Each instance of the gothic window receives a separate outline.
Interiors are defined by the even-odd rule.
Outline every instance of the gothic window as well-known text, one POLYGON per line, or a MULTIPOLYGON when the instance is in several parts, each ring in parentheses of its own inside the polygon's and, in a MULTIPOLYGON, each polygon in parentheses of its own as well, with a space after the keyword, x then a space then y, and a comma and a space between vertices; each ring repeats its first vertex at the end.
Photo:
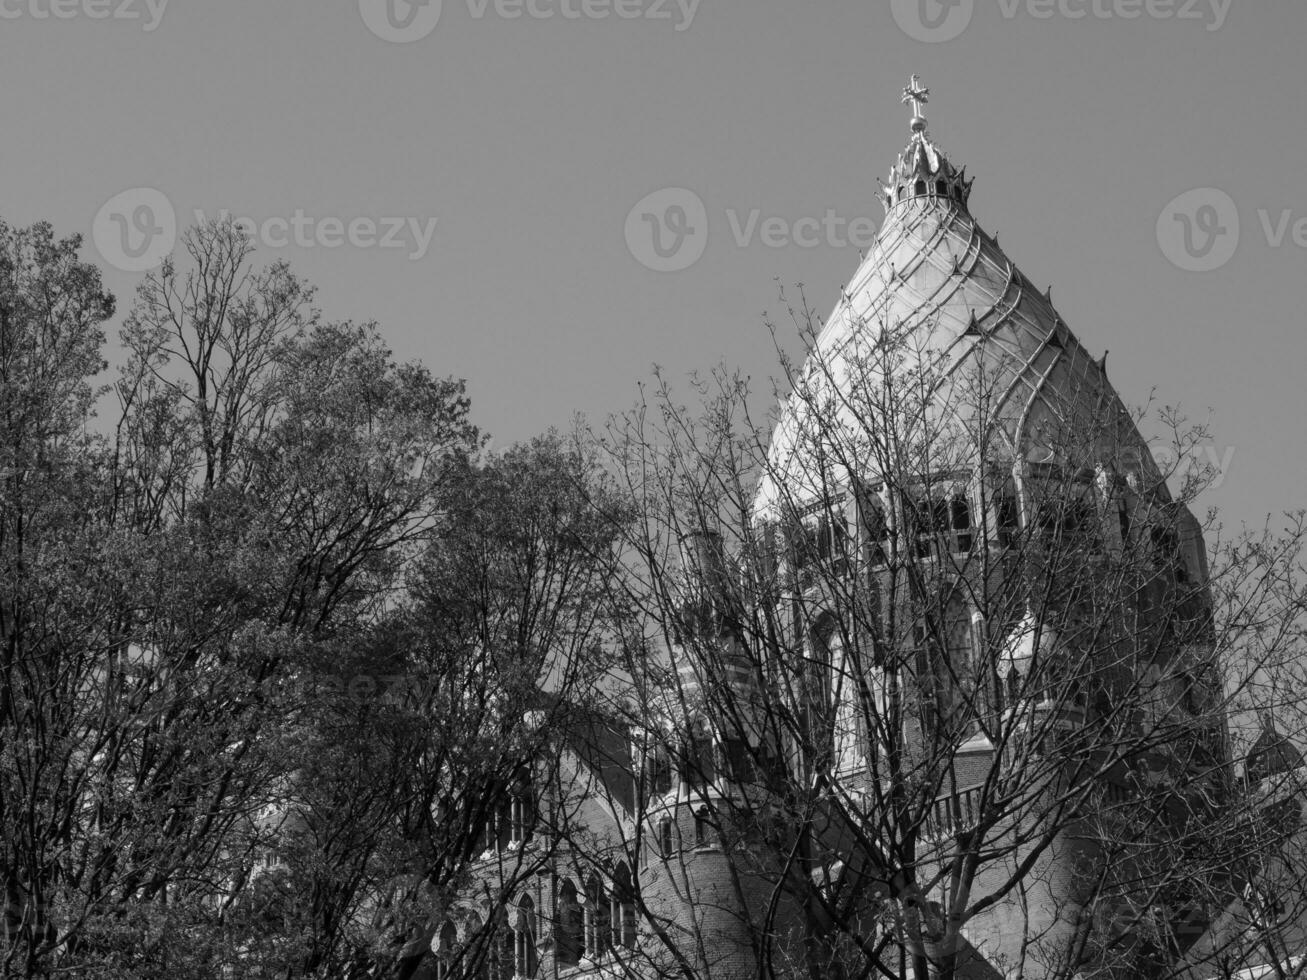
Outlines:
POLYGON ((592 961, 598 961, 608 949, 610 936, 609 907, 608 897, 601 880, 597 875, 592 875, 587 884, 584 911, 584 928, 585 956, 592 961))
POLYGON ((689 786, 703 790, 716 780, 716 772, 714 742, 711 732, 706 723, 699 719, 690 726, 683 755, 683 779, 689 786))
POLYGON ((674 843, 674 823, 670 817, 663 817, 658 824, 658 844, 660 855, 665 859, 671 858, 675 850, 674 843))
POLYGON ((1095 498, 1097 490, 1091 478, 1084 473, 1066 478, 1055 468, 1049 466, 1037 471, 1032 476, 1032 491, 1035 497, 1034 520, 1035 530, 1044 546, 1070 552, 1097 554, 1103 552, 1098 510, 1095 498))
POLYGON ((467 923, 466 932, 469 948, 464 951, 464 955, 467 959, 470 969, 469 971, 474 980, 492 980, 492 962, 494 958, 494 949, 493 936, 487 937, 486 926, 481 917, 473 915, 467 923), (490 939, 488 949, 477 941, 490 939))
POLYGON ((946 183, 941 180, 936 182, 936 192, 939 197, 944 198, 948 197, 948 191, 946 183))
POLYGON ((963 554, 971 552, 973 543, 971 513, 970 506, 964 491, 958 490, 949 498, 949 521, 950 541, 954 553, 963 554))
POLYGON ((810 634, 808 660, 805 666, 804 691, 809 747, 816 755, 815 764, 823 769, 827 766, 835 747, 835 728, 833 686, 833 648, 838 645, 837 624, 828 620, 817 625, 810 634))
POLYGON ((1017 544, 1020 530, 1019 507, 1015 491, 1008 487, 995 498, 995 514, 996 540, 1000 547, 1011 548, 1017 544))
POLYGON ((505 915, 500 914, 496 921, 495 927, 491 937, 492 948, 490 954, 490 980, 513 980, 515 968, 516 935, 505 915))
POLYGON ((703 848, 711 846, 711 830, 710 813, 708 807, 699 807, 695 813, 694 828, 696 848, 703 848))
POLYGON ((584 926, 581 908, 576 888, 571 881, 567 879, 562 885, 559 892, 556 927, 556 959, 560 965, 569 966, 579 965, 582 953, 584 938, 584 926))
POLYGON ((527 840, 534 822, 534 805, 533 790, 529 773, 521 773, 512 785, 509 810, 510 840, 512 844, 521 845, 527 840))
POLYGON ((651 795, 658 796, 671 792, 673 781, 673 769, 669 752, 666 746, 661 742, 649 748, 646 754, 646 771, 647 785, 651 795))
POLYGON ((629 869, 625 863, 619 863, 613 875, 613 887, 610 908, 611 946, 632 949, 636 946, 636 915, 634 889, 629 869))
POLYGON ((862 526, 865 537, 867 561, 871 567, 880 567, 888 562, 890 549, 889 540, 889 524, 884 503, 880 496, 877 488, 862 488, 858 494, 858 504, 862 526))
POLYGON ((920 180, 915 183, 914 191, 917 196, 926 196, 927 192, 927 185, 924 180, 920 180))
POLYGON ((447 921, 441 926, 434 945, 435 961, 435 980, 456 980, 457 972, 454 968, 457 958, 457 932, 453 923, 447 921))
POLYGON ((915 557, 925 559, 938 557, 942 549, 953 554, 966 554, 972 552, 974 541, 971 510, 964 487, 949 488, 939 485, 918 488, 905 493, 904 508, 912 550, 915 557))
POLYGON ((844 567, 848 551, 848 529, 844 516, 823 501, 795 519, 792 531, 792 547, 794 566, 801 578, 809 578, 820 570, 839 571, 844 567))
POLYGON ((1022 699, 1023 691, 1023 679, 1020 669, 1014 668, 1008 673, 1007 680, 1007 701, 1015 708, 1022 699))
POLYGON ((755 777, 753 760, 748 743, 744 739, 727 737, 724 741, 724 764, 726 768, 728 777, 732 780, 743 783, 751 782, 755 777))
POLYGON ((534 980, 538 970, 538 958, 536 947, 534 903, 529 895, 523 897, 518 904, 518 909, 514 932, 515 942, 514 959, 516 976, 525 980, 534 980))

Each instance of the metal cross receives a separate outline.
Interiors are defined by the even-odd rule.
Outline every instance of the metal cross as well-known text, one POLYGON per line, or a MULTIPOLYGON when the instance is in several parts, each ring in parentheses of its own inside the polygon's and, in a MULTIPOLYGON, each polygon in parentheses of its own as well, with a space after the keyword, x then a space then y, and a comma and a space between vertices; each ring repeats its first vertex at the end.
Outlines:
POLYGON ((913 74, 910 81, 910 85, 903 90, 902 103, 906 105, 911 102, 914 117, 920 117, 922 113, 922 107, 929 102, 929 89, 921 87, 919 75, 913 74))

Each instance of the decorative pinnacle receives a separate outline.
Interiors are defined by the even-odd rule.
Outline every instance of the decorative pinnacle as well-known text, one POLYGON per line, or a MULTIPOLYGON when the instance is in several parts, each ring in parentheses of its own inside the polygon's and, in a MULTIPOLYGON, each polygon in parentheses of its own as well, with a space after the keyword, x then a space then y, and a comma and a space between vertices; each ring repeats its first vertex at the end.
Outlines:
POLYGON ((912 107, 913 117, 911 121, 911 128, 914 133, 923 133, 926 129, 927 122, 922 113, 922 107, 929 102, 929 89, 922 87, 918 74, 912 74, 908 88, 904 88, 901 102, 906 105, 910 103, 912 107))

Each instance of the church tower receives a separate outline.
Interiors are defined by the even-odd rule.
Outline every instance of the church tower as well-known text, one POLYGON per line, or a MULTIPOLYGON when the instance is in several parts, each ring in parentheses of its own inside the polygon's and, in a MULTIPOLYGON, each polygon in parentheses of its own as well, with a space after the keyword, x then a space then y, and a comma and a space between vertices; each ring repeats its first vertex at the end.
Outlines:
MULTIPOLYGON (((923 112, 930 94, 915 75, 902 95, 912 112, 909 141, 880 189, 886 217, 878 236, 818 331, 777 424, 754 505, 754 522, 815 546, 790 554, 797 633, 827 672, 835 775, 851 800, 830 821, 836 850, 874 824, 904 866, 963 866, 967 843, 982 833, 1001 856, 950 891, 935 879, 910 905, 922 911, 921 952, 994 977, 1023 964, 1026 977, 1094 970, 1129 977, 1176 956, 1203 928, 1171 893, 1152 895, 1146 914, 1169 921, 1144 927, 1123 880, 1143 876, 1142 860, 1108 839, 1128 832, 1123 815, 1141 797, 1158 801, 1160 836, 1199 805, 1184 794, 1219 795, 1226 749, 1212 652, 1205 552, 1200 526, 1183 504, 1174 500, 1144 438, 1108 379, 1106 355, 1092 356, 1054 306, 1050 289, 1037 289, 970 214, 973 181, 933 141, 923 112), (902 787, 929 794, 918 811, 902 803, 902 787)), ((890 879, 901 870, 844 853, 831 857, 844 874, 890 879)))

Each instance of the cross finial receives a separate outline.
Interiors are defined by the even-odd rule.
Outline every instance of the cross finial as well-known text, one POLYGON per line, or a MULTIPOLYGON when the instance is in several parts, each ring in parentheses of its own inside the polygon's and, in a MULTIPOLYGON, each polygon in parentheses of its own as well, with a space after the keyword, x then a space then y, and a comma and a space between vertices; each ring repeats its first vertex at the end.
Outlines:
POLYGON ((904 88, 901 102, 905 104, 911 104, 913 114, 912 127, 914 132, 924 132, 926 121, 922 114, 922 107, 929 102, 929 90, 921 86, 920 79, 917 74, 912 74, 908 88, 904 88))

